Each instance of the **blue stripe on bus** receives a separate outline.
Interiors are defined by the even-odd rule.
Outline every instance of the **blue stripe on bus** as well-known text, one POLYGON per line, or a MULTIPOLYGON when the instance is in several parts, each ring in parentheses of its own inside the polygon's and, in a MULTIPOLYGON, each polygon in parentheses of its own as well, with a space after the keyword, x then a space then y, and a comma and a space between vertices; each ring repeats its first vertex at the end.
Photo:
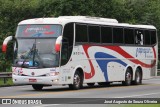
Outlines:
MULTIPOLYGON (((109 59, 107 60, 102 59, 98 59, 96 60, 101 69, 102 72, 104 72, 104 76, 106 81, 108 81, 108 75, 107 70, 107 66, 109 62, 115 62, 119 63, 124 66, 126 66, 128 65, 124 62, 118 59, 116 60, 109 59)), ((117 58, 113 56, 106 53, 101 52, 97 52, 95 55, 95 58, 117 58)))

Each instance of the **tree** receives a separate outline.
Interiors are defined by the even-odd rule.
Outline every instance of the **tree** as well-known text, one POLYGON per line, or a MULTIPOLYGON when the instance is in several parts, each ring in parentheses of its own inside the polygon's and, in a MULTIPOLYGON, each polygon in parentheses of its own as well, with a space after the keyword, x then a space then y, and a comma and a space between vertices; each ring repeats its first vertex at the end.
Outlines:
MULTIPOLYGON (((17 24, 22 20, 31 18, 46 17, 51 17, 75 15, 92 16, 99 17, 114 18, 123 23, 138 24, 147 24, 156 26, 159 35, 160 31, 160 0, 0 0, 0 48, 1 50, 1 45, 4 39, 5 38, 10 35, 15 35, 16 31, 17 24)), ((9 67, 11 63, 11 61, 4 61, 4 56, 0 51, 0 71, 2 71, 2 67, 4 66, 9 67)))

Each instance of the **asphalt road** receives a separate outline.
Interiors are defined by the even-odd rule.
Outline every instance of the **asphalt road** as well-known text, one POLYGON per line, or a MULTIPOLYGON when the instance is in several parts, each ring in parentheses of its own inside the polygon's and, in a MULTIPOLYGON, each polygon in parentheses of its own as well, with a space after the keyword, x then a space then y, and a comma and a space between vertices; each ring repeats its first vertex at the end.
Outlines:
MULTIPOLYGON (((24 86, 20 86, 4 87, 0 87, 0 98, 5 98, 3 99, 10 98, 160 98, 160 77, 156 77, 149 80, 143 80, 143 84, 141 85, 123 86, 119 83, 114 83, 107 87, 101 87, 97 85, 93 86, 94 87, 89 87, 86 85, 84 85, 84 88, 79 90, 69 90, 68 86, 60 86, 44 87, 42 91, 34 91, 30 85, 24 86)), ((62 104, 56 104, 48 105, 50 104, 47 104, 43 105, 31 105, 29 106, 38 107, 45 107, 58 106, 60 107, 64 105, 62 104)), ((73 105, 72 106, 74 107, 75 105, 74 104, 68 105, 65 104, 65 107, 73 105)), ((105 105, 100 105, 105 107, 107 106, 105 105)), ((112 105, 107 105, 110 107, 112 107, 112 105)), ((85 102, 81 102, 83 103, 87 102, 87 99, 85 102)), ((74 103, 73 101, 70 103, 74 103)), ((90 106, 89 104, 86 106, 90 106)), ((24 105, 24 107, 26 106, 28 105, 24 105)), ((16 107, 18 107, 17 104, 16 107)), ((76 107, 78 107, 77 104, 76 107)), ((82 105, 81 105, 81 106, 85 107, 82 105)), ((94 105, 91 106, 94 107, 94 105)))

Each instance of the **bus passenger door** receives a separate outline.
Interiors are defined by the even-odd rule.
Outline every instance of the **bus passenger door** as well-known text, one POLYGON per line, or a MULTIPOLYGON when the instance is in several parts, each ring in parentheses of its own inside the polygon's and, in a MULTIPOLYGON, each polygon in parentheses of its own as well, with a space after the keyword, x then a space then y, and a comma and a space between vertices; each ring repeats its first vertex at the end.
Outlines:
POLYGON ((67 39, 63 39, 62 42, 61 56, 61 65, 65 65, 68 61, 69 56, 68 53, 69 48, 69 44, 67 39))
POLYGON ((61 68, 60 77, 61 84, 67 84, 68 82, 68 78, 70 70, 70 69, 67 64, 69 60, 69 43, 67 39, 63 39, 62 41, 61 54, 61 66, 60 64, 61 68))
POLYGON ((73 33, 74 35, 74 30, 73 23, 69 23, 65 25, 64 28, 63 34, 62 37, 63 37, 62 39, 61 54, 61 60, 60 67, 61 65, 60 70, 61 68, 60 73, 61 71, 60 75, 61 79, 60 79, 62 84, 71 84, 72 82, 72 77, 71 79, 72 75, 71 64, 68 63, 71 56, 71 55, 73 48, 73 40, 74 36, 73 33))

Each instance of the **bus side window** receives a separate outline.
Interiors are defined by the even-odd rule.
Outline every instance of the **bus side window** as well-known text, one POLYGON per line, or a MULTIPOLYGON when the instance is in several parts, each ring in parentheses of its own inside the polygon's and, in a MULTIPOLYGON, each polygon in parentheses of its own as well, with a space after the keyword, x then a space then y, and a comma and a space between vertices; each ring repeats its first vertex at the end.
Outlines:
POLYGON ((136 30, 135 39, 136 44, 140 45, 144 45, 143 44, 144 40, 143 42, 144 37, 143 32, 142 30, 136 30))
POLYGON ((157 31, 154 30, 150 31, 151 37, 151 45, 157 44, 156 43, 156 32, 157 31))

